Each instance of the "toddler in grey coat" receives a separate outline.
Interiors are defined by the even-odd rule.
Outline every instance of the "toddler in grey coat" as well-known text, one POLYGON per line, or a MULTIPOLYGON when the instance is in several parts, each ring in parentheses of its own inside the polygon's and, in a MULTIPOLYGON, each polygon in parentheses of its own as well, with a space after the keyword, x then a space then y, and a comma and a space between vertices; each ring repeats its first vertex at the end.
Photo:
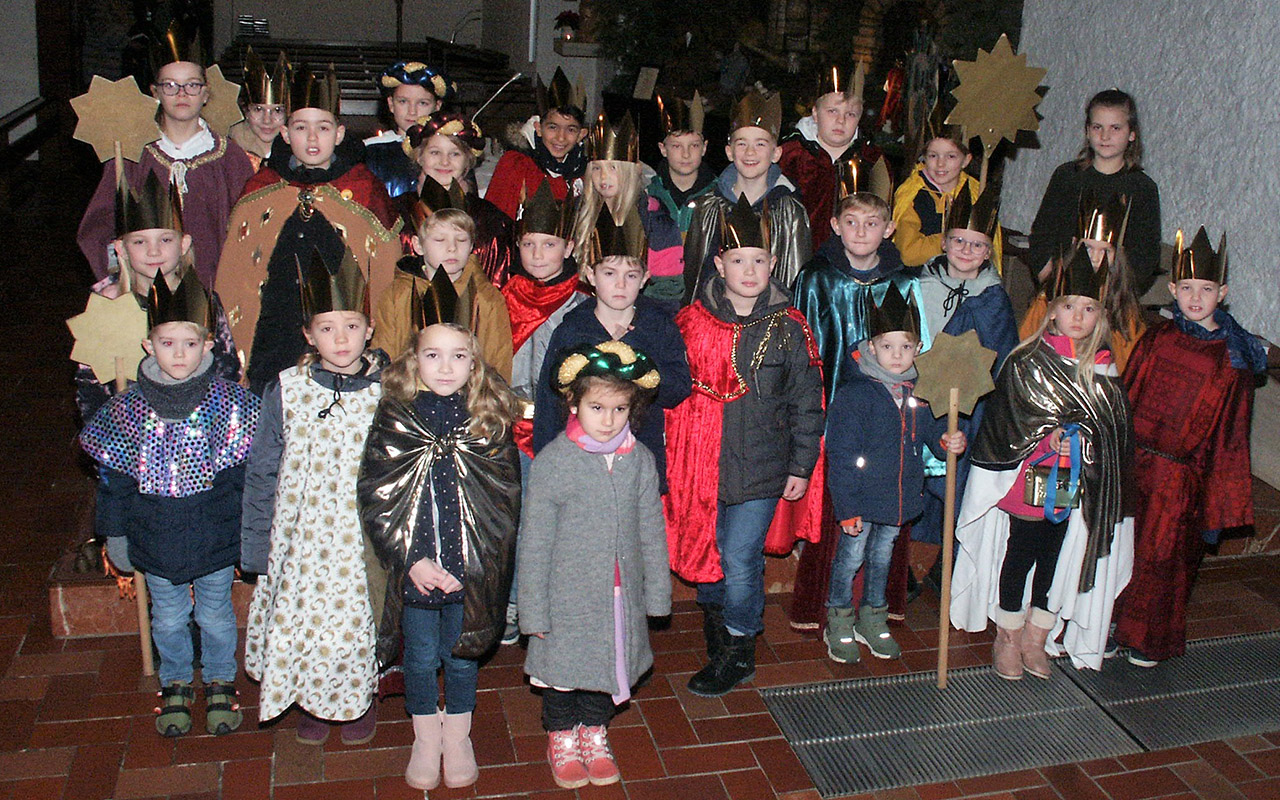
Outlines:
POLYGON ((535 686, 543 687, 543 725, 549 734, 548 757, 556 783, 565 788, 615 783, 620 775, 608 745, 607 726, 616 706, 629 698, 631 688, 653 664, 646 617, 670 614, 671 585, 657 471, 652 453, 635 439, 629 425, 658 384, 658 371, 647 356, 620 342, 612 341, 559 354, 561 365, 552 378, 569 400, 570 414, 566 432, 547 445, 533 461, 523 505, 517 555, 521 585, 518 602, 521 631, 530 636, 525 671, 535 686))

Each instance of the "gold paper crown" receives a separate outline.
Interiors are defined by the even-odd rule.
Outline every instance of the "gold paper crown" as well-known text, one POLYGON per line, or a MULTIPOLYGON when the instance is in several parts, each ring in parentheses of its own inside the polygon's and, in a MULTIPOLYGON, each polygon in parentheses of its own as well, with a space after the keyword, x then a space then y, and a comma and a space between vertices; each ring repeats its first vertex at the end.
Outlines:
POLYGON ((822 71, 819 75, 815 99, 830 93, 840 93, 844 98, 862 100, 865 85, 866 73, 866 63, 858 60, 851 74, 847 68, 842 68, 836 65, 832 65, 822 71))
POLYGON ((550 187, 549 181, 542 181, 532 197, 526 197, 527 185, 522 185, 521 194, 521 203, 517 218, 517 239, 528 233, 537 233, 568 239, 572 237, 574 214, 574 203, 570 195, 563 201, 557 201, 550 187))
POLYGON ((1201 226, 1189 246, 1184 247, 1184 234, 1180 228, 1176 233, 1173 259, 1171 267, 1171 279, 1174 283, 1189 279, 1206 280, 1225 285, 1227 269, 1226 234, 1222 234, 1218 250, 1216 254, 1211 246, 1205 227, 1201 226))
POLYGON ((637 162, 639 141, 637 131, 629 109, 616 126, 611 124, 604 113, 600 113, 590 132, 587 144, 587 159, 593 161, 610 160, 614 161, 637 162))
POLYGON ((875 195, 891 205, 892 201, 892 183, 884 158, 870 164, 858 157, 835 162, 837 185, 835 200, 836 207, 848 195, 860 192, 867 192, 875 195))
POLYGON ((338 271, 330 272, 317 249, 313 249, 309 265, 304 268, 300 260, 295 256, 298 272, 302 307, 304 319, 309 320, 318 314, 336 311, 356 311, 369 315, 369 303, 366 277, 360 270, 350 249, 345 247, 338 271))
POLYGON ((117 155, 116 174, 115 235, 117 239, 136 231, 152 229, 183 231, 181 191, 173 181, 162 183, 154 171, 148 170, 140 191, 134 192, 127 179, 122 159, 117 155))
POLYGON ((430 177, 424 179, 418 198, 411 207, 410 211, 415 233, 434 214, 443 209, 452 208, 467 212, 465 191, 456 179, 452 179, 447 189, 430 177))
POLYGON ((982 233, 993 240, 999 223, 997 214, 999 202, 997 192, 993 186, 988 186, 979 195, 976 201, 971 199, 969 190, 961 190, 948 201, 945 217, 944 232, 954 229, 971 230, 982 233))
POLYGON ((1058 297, 1070 295, 1088 297, 1100 301, 1105 300, 1109 271, 1109 266, 1106 255, 1095 271, 1086 248, 1078 245, 1070 259, 1058 258, 1052 283, 1046 287, 1046 298, 1051 301, 1058 297))
POLYGON ((1098 203, 1095 197, 1082 193, 1080 200, 1080 208, 1077 240, 1092 240, 1105 242, 1115 247, 1122 246, 1129 216, 1129 205, 1125 196, 1121 194, 1112 195, 1106 203, 1098 203))
POLYGON ((921 327, 920 314, 913 294, 905 299, 895 283, 890 282, 884 297, 878 305, 870 292, 866 294, 868 329, 868 339, 890 332, 901 331, 911 333, 919 340, 921 327))
POLYGON ((618 225, 607 205, 603 205, 596 220, 596 224, 589 234, 586 250, 589 265, 599 264, 603 259, 612 256, 623 256, 638 259, 641 264, 647 264, 648 240, 638 212, 635 208, 630 209, 625 216, 622 224, 618 225))
POLYGON ((291 67, 284 51, 280 50, 273 73, 268 74, 264 64, 258 54, 249 46, 246 51, 244 66, 244 90, 248 104, 277 105, 287 105, 289 101, 291 67))
POLYGON ((581 345, 559 354, 559 365, 555 373, 557 387, 562 392, 566 392, 573 382, 581 376, 600 376, 611 375, 632 382, 641 388, 651 390, 656 389, 660 383, 660 375, 654 362, 644 353, 621 341, 611 340, 594 345, 581 345))
POLYGON ((755 214, 744 194, 739 196, 737 203, 725 210, 721 216, 719 253, 735 249, 751 247, 769 250, 771 241, 769 207, 766 199, 759 214, 755 214))
POLYGON ((176 18, 170 24, 167 30, 156 40, 152 43, 150 53, 150 63, 153 79, 166 64, 181 62, 194 63, 202 67, 207 66, 206 57, 197 32, 188 31, 176 18))
POLYGON ((535 82, 535 90, 540 117, 544 118, 550 110, 568 107, 573 107, 581 110, 585 108, 585 92, 579 87, 572 86, 562 69, 557 67, 549 86, 543 85, 539 76, 535 82))
POLYGON ((165 277, 159 273, 153 281, 147 298, 147 318, 148 330, 168 322, 189 322, 201 326, 207 333, 214 329, 212 304, 209 293, 200 281, 194 269, 188 267, 182 271, 176 288, 171 291, 165 277))
POLYGON ((695 90, 692 101, 686 101, 675 96, 668 102, 661 94, 655 95, 663 138, 673 134, 686 133, 703 134, 705 115, 705 106, 699 93, 695 90))
POLYGON ((735 107, 730 126, 730 134, 744 127, 759 127, 770 133, 776 141, 780 135, 782 118, 781 96, 776 92, 764 93, 752 87, 739 101, 735 107))
POLYGON ((327 111, 337 117, 340 109, 340 90, 334 65, 330 63, 326 72, 322 75, 313 73, 305 62, 293 75, 287 111, 291 113, 304 108, 316 108, 327 111))
POLYGON ((446 270, 437 267, 421 296, 415 291, 411 291, 411 318, 414 335, 432 324, 457 322, 457 314, 459 297, 446 270))

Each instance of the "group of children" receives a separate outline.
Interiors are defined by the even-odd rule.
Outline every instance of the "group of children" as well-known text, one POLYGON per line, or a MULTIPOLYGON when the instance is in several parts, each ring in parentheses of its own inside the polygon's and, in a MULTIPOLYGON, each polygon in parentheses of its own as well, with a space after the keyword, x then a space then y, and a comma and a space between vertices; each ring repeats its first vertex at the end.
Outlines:
POLYGON ((415 736, 405 780, 415 788, 470 785, 479 775, 469 736, 480 660, 498 643, 527 638, 526 675, 541 690, 550 768, 563 788, 618 781, 606 727, 653 664, 646 619, 670 614, 672 572, 697 586, 708 664, 688 680, 692 692, 716 697, 753 677, 764 606, 764 557, 805 540, 792 617, 796 626, 822 628, 831 659, 899 656, 890 625, 908 531, 936 537, 941 525, 940 459, 963 452, 953 621, 975 631, 996 620, 995 668, 1003 677, 1046 676, 1061 619, 1072 659, 1098 669, 1113 619, 1136 664, 1181 653, 1185 604, 1202 536, 1249 521, 1247 429, 1253 374, 1266 365, 1262 347, 1223 310, 1226 256, 1201 234, 1174 255, 1172 318, 1142 333, 1132 288, 1141 220, 1159 213, 1138 189, 1089 200, 1077 230, 1077 205, 1056 196, 1083 187, 1143 187, 1133 100, 1110 91, 1089 105, 1083 160, 1056 173, 1033 233, 1033 252, 1048 252, 1041 315, 1023 339, 1001 281, 995 198, 967 175, 968 145, 940 128, 891 204, 881 155, 857 136, 862 98, 834 71, 793 141, 780 145, 780 99, 753 91, 733 109, 727 169, 717 178, 704 167, 701 100, 660 102, 664 161, 646 187, 632 121, 588 120, 560 73, 526 132, 530 149, 508 151, 481 200, 471 173, 484 143, 473 121, 440 109, 453 85, 423 64, 394 64, 380 79, 397 129, 363 144, 345 139, 334 76, 249 63, 244 129, 260 164, 198 117, 208 94, 202 65, 174 51, 154 76, 163 135, 139 164, 108 171, 80 230, 83 248, 105 278, 93 291, 137 294, 150 320, 138 382, 117 396, 79 372, 84 448, 99 464, 98 522, 113 564, 145 573, 160 664, 159 733, 178 737, 191 729, 194 671, 188 620, 195 607, 208 732, 224 735, 240 726, 230 586, 235 566, 256 577, 243 658, 266 722, 298 706, 298 740, 320 745, 335 724, 348 745, 374 737, 379 691, 401 674, 415 736), (916 356, 939 335, 972 331, 997 354, 996 391, 951 435, 914 392, 916 356), (1132 477, 1138 490, 1137 532, 1121 490, 1132 477))

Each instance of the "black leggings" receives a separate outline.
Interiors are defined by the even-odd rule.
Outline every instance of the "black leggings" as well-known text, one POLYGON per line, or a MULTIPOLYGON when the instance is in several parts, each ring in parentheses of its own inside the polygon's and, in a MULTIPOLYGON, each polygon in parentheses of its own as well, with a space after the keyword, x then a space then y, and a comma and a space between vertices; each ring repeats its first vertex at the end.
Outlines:
POLYGON ((560 691, 549 688, 543 690, 543 700, 542 721, 544 730, 551 732, 571 729, 580 724, 590 727, 604 725, 608 725, 614 715, 615 709, 611 695, 607 693, 583 690, 560 691))
POLYGON ((1011 516, 1006 553, 999 577, 999 605, 1002 610, 1016 612, 1021 610, 1027 576, 1033 566, 1035 567, 1030 600, 1032 607, 1047 610, 1048 595, 1067 528, 1067 520, 1055 524, 1043 519, 1025 520, 1011 516))

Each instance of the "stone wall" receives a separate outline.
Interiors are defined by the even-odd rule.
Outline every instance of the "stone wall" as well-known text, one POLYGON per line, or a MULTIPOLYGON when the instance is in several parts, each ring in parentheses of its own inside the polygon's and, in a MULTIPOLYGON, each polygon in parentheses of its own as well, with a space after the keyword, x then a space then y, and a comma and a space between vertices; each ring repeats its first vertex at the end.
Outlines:
POLYGON ((1025 0, 1021 44, 1032 65, 1046 67, 1049 91, 1041 105, 1040 150, 1021 149, 1007 167, 1003 196, 1003 215, 1008 226, 1027 231, 1054 166, 1074 157, 1083 140, 1083 107, 1092 93, 1115 85, 1135 95, 1139 106, 1145 150, 1144 166, 1160 187, 1164 240, 1169 243, 1180 226, 1191 234, 1203 223, 1215 244, 1224 228, 1229 236, 1231 309, 1247 327, 1274 340, 1280 339, 1280 260, 1276 236, 1275 191, 1280 94, 1277 87, 1274 37, 1280 26, 1280 4, 1255 0, 1138 0, 1106 4, 1104 14, 1089 0, 1025 0))

